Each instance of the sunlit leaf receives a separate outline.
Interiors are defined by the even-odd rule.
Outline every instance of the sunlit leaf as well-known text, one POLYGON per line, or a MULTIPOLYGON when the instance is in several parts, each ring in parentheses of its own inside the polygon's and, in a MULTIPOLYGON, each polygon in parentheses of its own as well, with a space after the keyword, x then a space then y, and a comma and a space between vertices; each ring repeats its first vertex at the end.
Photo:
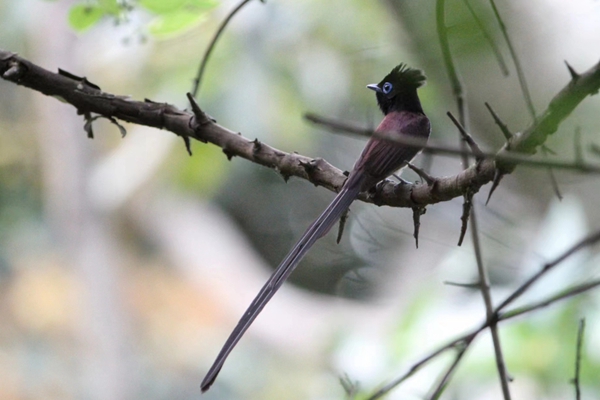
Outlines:
POLYGON ((218 1, 216 0, 188 0, 187 4, 192 7, 196 8, 197 9, 208 10, 214 8, 217 4, 218 6, 218 1))
POLYGON ((180 9, 184 4, 188 3, 188 0, 140 0, 139 5, 154 13, 159 14, 165 14, 174 12, 180 9))
POLYGON ((156 14, 166 14, 178 11, 185 10, 191 12, 196 12, 205 11, 215 7, 219 2, 216 0, 140 0, 139 5, 156 14))
POLYGON ((207 17, 205 12, 190 12, 183 10, 174 12, 169 13, 156 18, 149 26, 149 32, 154 35, 160 37, 169 36, 190 28, 198 24, 207 17))
POLYGON ((117 1, 118 0, 98 0, 98 4, 102 9, 105 13, 108 13, 116 15, 123 11, 122 8, 117 1))
POLYGON ((68 21, 71 27, 75 30, 80 32, 85 30, 89 28, 95 24, 101 19, 105 12, 99 7, 95 6, 79 4, 72 7, 69 12, 68 21))

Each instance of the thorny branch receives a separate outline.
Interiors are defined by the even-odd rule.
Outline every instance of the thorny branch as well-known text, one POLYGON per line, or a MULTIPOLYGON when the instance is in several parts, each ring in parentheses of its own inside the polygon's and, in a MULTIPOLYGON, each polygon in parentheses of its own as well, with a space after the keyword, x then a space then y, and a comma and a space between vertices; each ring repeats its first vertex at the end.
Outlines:
MULTIPOLYGON (((0 76, 4 79, 51 96, 60 98, 75 107, 80 114, 96 114, 142 125, 165 129, 182 137, 188 137, 220 147, 229 158, 240 157, 275 170, 286 179, 293 176, 308 180, 315 185, 337 192, 343 184, 346 178, 342 171, 321 159, 315 159, 297 154, 284 152, 263 143, 249 139, 207 118, 200 123, 194 118, 192 113, 165 103, 159 103, 147 100, 142 102, 104 92, 87 80, 48 71, 11 52, 0 50, 0 76)), ((533 154, 549 135, 555 132, 560 124, 584 98, 598 91, 600 84, 600 63, 567 84, 552 100, 548 108, 534 124, 513 137, 496 155, 497 160, 489 158, 482 161, 478 167, 472 166, 454 176, 438 178, 436 185, 418 184, 410 185, 384 182, 375 196, 364 193, 358 199, 394 207, 408 207, 423 206, 449 200, 461 196, 468 187, 478 188, 491 181, 497 168, 507 173, 511 172, 517 164, 518 153, 533 154)), ((598 171, 598 167, 588 167, 589 171, 598 171)), ((582 165, 577 170, 587 170, 582 165)))

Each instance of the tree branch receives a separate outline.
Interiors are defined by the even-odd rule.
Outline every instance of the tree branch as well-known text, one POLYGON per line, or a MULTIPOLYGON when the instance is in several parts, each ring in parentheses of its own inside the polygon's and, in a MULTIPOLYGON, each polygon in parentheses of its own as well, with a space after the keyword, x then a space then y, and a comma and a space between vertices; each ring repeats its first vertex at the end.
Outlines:
MULTIPOLYGON (((191 112, 178 109, 171 105, 147 100, 142 102, 104 92, 87 80, 62 71, 55 73, 48 71, 13 53, 0 49, 0 76, 4 79, 50 96, 58 97, 75 107, 79 114, 95 114, 128 122, 167 130, 181 137, 188 137, 220 147, 229 158, 237 156, 276 170, 286 179, 293 176, 308 180, 315 185, 337 192, 343 184, 346 178, 342 171, 323 160, 285 152, 255 140, 251 140, 207 118, 199 122, 191 112)), ((493 179, 496 167, 506 173, 511 172, 516 166, 513 162, 485 159, 478 166, 474 165, 454 176, 439 178, 436 185, 418 184, 409 185, 384 182, 375 195, 364 193, 360 195, 361 200, 394 207, 411 207, 428 205, 462 196, 468 188, 476 190, 493 179)), ((584 98, 597 92, 600 85, 600 63, 570 81, 551 101, 548 108, 534 124, 513 137, 495 156, 512 156, 516 153, 533 154, 549 135, 555 132, 560 124, 584 98)))

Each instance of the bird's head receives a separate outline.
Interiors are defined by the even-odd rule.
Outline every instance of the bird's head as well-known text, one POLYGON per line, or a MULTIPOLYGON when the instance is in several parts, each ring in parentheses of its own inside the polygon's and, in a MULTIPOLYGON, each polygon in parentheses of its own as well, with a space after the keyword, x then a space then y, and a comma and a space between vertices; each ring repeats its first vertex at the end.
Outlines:
POLYGON ((367 89, 375 90, 378 104, 384 114, 394 111, 408 110, 409 111, 422 111, 418 98, 415 91, 426 82, 426 78, 421 70, 408 67, 405 63, 401 63, 392 70, 380 83, 367 85, 367 89))

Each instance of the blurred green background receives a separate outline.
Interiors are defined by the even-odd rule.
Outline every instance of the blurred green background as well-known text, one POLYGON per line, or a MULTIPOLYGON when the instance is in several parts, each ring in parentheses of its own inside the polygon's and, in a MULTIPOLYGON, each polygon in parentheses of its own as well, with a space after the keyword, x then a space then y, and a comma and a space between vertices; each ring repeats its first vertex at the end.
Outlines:
MULTIPOLYGON (((291 245, 334 196, 294 177, 287 184, 276 172, 237 158, 230 161, 214 146, 193 142, 193 157, 188 156, 181 140, 168 132, 130 125, 123 140, 115 126, 101 120, 94 123, 95 140, 86 139, 82 119, 69 105, 1 80, 0 93, 0 399, 161 399, 198 398, 200 381, 238 318, 291 245)), ((479 291, 443 284, 447 281, 467 283, 478 279, 470 241, 457 248, 462 199, 429 207, 422 220, 419 250, 414 247, 411 210, 354 204, 340 246, 332 233, 318 243, 233 352, 206 399, 346 399, 340 376, 356 383, 360 399, 402 373, 431 350, 482 322, 485 312, 479 291)), ((213 52, 198 97, 200 105, 222 125, 286 151, 322 158, 349 171, 365 140, 331 134, 302 120, 308 111, 373 128, 381 118, 373 95, 364 85, 378 81, 401 61, 425 70, 429 82, 419 93, 433 127, 432 140, 456 144, 458 133, 444 114, 457 111, 443 64, 435 26, 435 2, 397 0, 251 1, 233 20, 213 52)), ((59 68, 84 76, 110 93, 184 106, 203 52, 216 29, 237 1, 138 1, 126 13, 115 0, 83 1, 0 0, 0 46, 52 71, 59 68)), ((556 199, 547 171, 522 167, 505 178, 487 207, 483 205, 489 186, 474 199, 480 218, 484 261, 490 271, 494 300, 500 301, 540 267, 600 225, 598 176, 555 171, 564 200, 556 199)), ((514 399, 574 399, 573 378, 578 319, 587 318, 581 381, 585 399, 600 399, 600 294, 591 292, 501 325, 501 333, 514 399)), ((509 0, 496 2, 521 60, 538 114, 569 79, 564 59, 581 72, 598 62, 600 45, 600 2, 592 0, 509 0)), ((482 103, 489 102, 514 132, 525 129, 531 122, 509 54, 488 0, 447 0, 447 18, 451 46, 466 93, 471 132, 484 149, 497 150, 504 141, 482 103), (498 46, 511 73, 505 78, 467 3, 498 46)), ((478 337, 443 396, 448 399, 502 399, 488 332, 478 337)), ((546 144, 564 161, 574 156, 574 130, 580 128, 587 161, 598 163, 598 156, 586 151, 591 143, 597 143, 599 97, 587 98, 546 144)), ((596 249, 585 249, 559 267, 518 302, 523 304, 600 275, 596 249)), ((389 399, 424 399, 452 359, 446 355, 390 393, 389 399)), ((458 158, 420 156, 415 162, 437 176, 455 175, 461 168, 458 158)), ((418 179, 407 170, 405 179, 418 179)))

